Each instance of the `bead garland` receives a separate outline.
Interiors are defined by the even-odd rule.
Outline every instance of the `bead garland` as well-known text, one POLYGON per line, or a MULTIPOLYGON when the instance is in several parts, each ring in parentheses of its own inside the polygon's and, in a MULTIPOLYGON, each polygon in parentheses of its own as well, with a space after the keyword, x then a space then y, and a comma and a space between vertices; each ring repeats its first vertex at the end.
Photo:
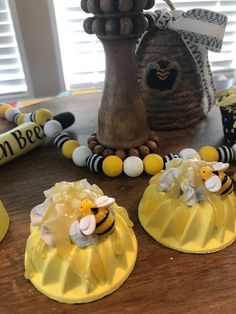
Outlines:
MULTIPOLYGON (((156 153, 146 154, 143 159, 137 156, 130 156, 123 159, 117 155, 111 154, 104 157, 99 154, 95 153, 87 146, 80 146, 79 142, 71 138, 67 133, 62 130, 71 125, 74 122, 68 112, 68 119, 62 119, 62 116, 58 115, 53 117, 52 113, 46 109, 40 109, 35 112, 26 114, 21 113, 19 109, 14 107, 10 104, 4 104, 0 105, 0 117, 5 117, 9 122, 13 122, 18 125, 25 122, 30 121, 36 122, 42 126, 47 137, 52 138, 55 146, 61 150, 63 155, 68 159, 72 159, 72 160, 76 166, 83 167, 87 166, 90 171, 97 173, 103 172, 106 175, 110 177, 117 177, 123 172, 130 177, 136 177, 140 175, 144 172, 150 175, 154 175, 164 169, 165 169, 166 163, 173 159, 186 157, 196 155, 208 162, 219 162, 228 163, 236 159, 236 143, 231 147, 223 146, 216 148, 212 146, 204 146, 200 148, 198 152, 191 148, 186 148, 182 150, 177 154, 170 153, 163 157, 156 153)), ((96 133, 91 136, 96 137, 96 133)))

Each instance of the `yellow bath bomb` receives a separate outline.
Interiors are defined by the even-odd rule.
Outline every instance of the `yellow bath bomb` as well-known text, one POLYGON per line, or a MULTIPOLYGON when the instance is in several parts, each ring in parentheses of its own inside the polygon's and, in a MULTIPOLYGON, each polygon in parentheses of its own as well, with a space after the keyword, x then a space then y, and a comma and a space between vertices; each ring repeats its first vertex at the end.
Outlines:
POLYGON ((202 160, 209 162, 216 161, 220 160, 219 159, 219 154, 216 148, 212 146, 204 146, 199 149, 199 154, 202 160))
POLYGON ((50 120, 53 119, 53 115, 52 114, 49 110, 45 109, 40 109, 35 112, 35 122, 42 126, 44 126, 45 123, 50 120))
POLYGON ((150 175, 153 175, 161 171, 164 167, 164 163, 163 159, 160 155, 156 154, 150 154, 146 156, 145 156, 144 160, 143 158, 144 170, 145 172, 150 175))
POLYGON ((119 176, 122 172, 123 163, 121 159, 117 156, 113 156, 113 155, 105 158, 102 165, 102 169, 105 174, 110 177, 114 177, 119 176))
POLYGON ((70 159, 72 159, 72 156, 74 151, 80 144, 79 145, 78 141, 74 140, 69 140, 65 142, 62 147, 62 152, 65 158, 70 159))
POLYGON ((7 103, 3 103, 5 104, 0 105, 0 117, 4 118, 5 117, 5 113, 8 109, 12 108, 12 105, 7 103))

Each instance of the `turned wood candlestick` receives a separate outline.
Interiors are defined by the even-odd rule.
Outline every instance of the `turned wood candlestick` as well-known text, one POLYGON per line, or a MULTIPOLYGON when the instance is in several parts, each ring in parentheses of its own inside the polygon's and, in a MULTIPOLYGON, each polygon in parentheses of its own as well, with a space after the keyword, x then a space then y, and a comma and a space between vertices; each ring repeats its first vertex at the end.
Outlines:
POLYGON ((150 133, 147 123, 145 109, 143 100, 140 94, 138 86, 135 59, 135 47, 137 39, 148 27, 148 21, 143 14, 143 9, 150 9, 156 1, 150 0, 81 0, 81 7, 85 12, 94 14, 94 16, 86 19, 84 23, 84 28, 87 33, 96 35, 101 41, 104 47, 106 59, 106 73, 103 94, 98 114, 98 124, 97 139, 103 145, 110 148, 119 149, 126 149, 139 146, 148 140, 150 133))

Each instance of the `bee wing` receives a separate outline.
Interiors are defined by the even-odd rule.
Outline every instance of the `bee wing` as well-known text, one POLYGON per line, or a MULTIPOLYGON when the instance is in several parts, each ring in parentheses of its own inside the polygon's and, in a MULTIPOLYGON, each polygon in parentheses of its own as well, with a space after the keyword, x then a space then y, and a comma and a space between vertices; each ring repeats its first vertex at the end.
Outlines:
POLYGON ((115 201, 115 199, 107 196, 100 196, 102 197, 98 197, 95 201, 96 206, 99 208, 104 207, 108 207, 112 205, 115 201))
POLYGON ((211 192, 215 192, 219 191, 222 185, 220 178, 216 175, 213 175, 212 177, 207 180, 206 179, 205 185, 207 189, 211 192))
POLYGON ((90 235, 95 231, 96 227, 96 220, 94 215, 88 215, 80 219, 79 225, 81 232, 85 235, 90 235))
POLYGON ((227 169, 228 169, 229 165, 229 163, 217 162, 218 163, 214 163, 212 166, 215 171, 223 170, 223 171, 227 169))

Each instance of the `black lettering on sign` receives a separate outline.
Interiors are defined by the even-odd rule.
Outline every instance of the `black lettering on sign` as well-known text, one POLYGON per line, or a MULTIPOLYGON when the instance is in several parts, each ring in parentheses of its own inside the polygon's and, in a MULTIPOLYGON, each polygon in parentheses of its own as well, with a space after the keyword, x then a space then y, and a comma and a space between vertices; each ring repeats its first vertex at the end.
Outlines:
POLYGON ((0 143, 0 160, 1 160, 9 155, 8 154, 8 153, 12 155, 13 157, 14 153, 13 150, 9 142, 5 141, 2 143, 0 143))
POLYGON ((35 134, 38 139, 43 139, 45 135, 44 134, 42 127, 38 126, 35 126, 34 129, 35 134))
POLYGON ((35 143, 36 139, 36 137, 35 137, 33 132, 31 131, 33 130, 26 130, 26 137, 30 144, 31 142, 31 144, 35 143))
POLYGON ((19 130, 18 130, 11 132, 11 133, 16 140, 18 145, 20 149, 24 149, 27 144, 27 143, 26 139, 22 136, 22 132, 19 130))

